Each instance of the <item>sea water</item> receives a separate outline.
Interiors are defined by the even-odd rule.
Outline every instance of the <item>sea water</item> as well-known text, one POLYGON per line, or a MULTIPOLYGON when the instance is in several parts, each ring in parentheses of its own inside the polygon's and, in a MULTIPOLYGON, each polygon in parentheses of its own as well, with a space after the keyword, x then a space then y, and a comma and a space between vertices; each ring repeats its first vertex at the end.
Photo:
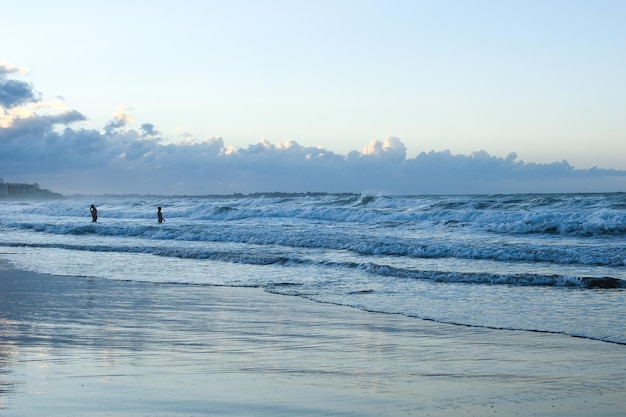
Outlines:
POLYGON ((260 287, 269 292, 357 308, 374 313, 397 314, 445 323, 517 331, 549 332, 626 344, 626 194, 553 194, 437 196, 387 196, 307 193, 218 196, 74 196, 59 200, 32 202, 0 201, 0 257, 22 269, 58 275, 190 285, 241 286, 260 287), (97 223, 91 222, 89 205, 96 204, 99 216, 97 223), (157 223, 157 205, 163 208, 165 223, 157 223))

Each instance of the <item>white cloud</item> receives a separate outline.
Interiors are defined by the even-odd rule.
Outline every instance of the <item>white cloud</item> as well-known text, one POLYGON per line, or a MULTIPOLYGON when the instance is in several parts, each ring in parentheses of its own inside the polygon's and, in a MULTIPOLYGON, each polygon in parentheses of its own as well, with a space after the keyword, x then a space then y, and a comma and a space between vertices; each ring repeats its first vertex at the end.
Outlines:
POLYGON ((7 62, 1 62, 0 65, 0 77, 6 76, 8 74, 12 74, 17 73, 24 74, 28 71, 24 68, 20 68, 13 65, 7 62))
POLYGON ((389 158, 399 160, 403 160, 406 156, 406 147, 398 137, 389 136, 382 142, 379 140, 373 140, 363 149, 363 155, 369 155, 384 158, 389 158))
MULTIPOLYGON (((453 154, 449 151, 422 152, 414 158, 407 158, 406 147, 400 138, 391 136, 381 140, 372 140, 361 152, 353 151, 344 156, 320 147, 303 146, 294 140, 273 144, 268 138, 239 149, 227 144, 221 136, 197 140, 187 133, 179 143, 164 143, 156 125, 146 122, 137 130, 130 128, 132 118, 127 110, 118 111, 102 130, 79 128, 86 117, 76 110, 57 108, 55 113, 39 114, 32 103, 41 102, 30 86, 23 85, 22 96, 9 96, 16 85, 0 84, 0 96, 8 97, 0 108, 0 175, 8 181, 32 181, 60 192, 196 194, 274 191, 297 192, 370 192, 394 194, 622 191, 626 190, 626 171, 601 169, 577 170, 566 161, 543 164, 525 163, 513 152, 503 158, 491 155, 483 149, 468 155, 453 154)), ((0 81, 17 71, 6 65, 0 67, 0 81)))

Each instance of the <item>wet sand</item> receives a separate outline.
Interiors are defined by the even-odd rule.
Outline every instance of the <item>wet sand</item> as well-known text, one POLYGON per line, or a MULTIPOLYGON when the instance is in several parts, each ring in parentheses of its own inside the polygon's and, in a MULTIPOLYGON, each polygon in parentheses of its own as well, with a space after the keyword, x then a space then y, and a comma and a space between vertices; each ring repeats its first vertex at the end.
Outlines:
POLYGON ((0 266, 0 415, 17 416, 408 416, 623 416, 626 404, 626 346, 552 334, 493 330, 439 324, 400 316, 369 313, 345 307, 320 304, 297 298, 269 294, 260 289, 158 284, 41 275, 0 266))

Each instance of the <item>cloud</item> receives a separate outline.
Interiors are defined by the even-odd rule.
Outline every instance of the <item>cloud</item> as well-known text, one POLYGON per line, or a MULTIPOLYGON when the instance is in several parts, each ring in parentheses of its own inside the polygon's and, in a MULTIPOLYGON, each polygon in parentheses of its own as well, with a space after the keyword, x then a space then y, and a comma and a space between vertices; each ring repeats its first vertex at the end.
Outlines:
POLYGON ((22 72, 17 68, 3 62, 0 66, 0 106, 6 109, 10 109, 30 102, 38 101, 37 95, 30 84, 19 80, 8 79, 7 75, 22 72))
POLYGON ((361 152, 355 151, 343 156, 321 147, 304 146, 293 140, 274 143, 266 139, 239 149, 226 144, 222 137, 212 137, 198 140, 187 134, 177 143, 166 143, 154 124, 145 121, 138 129, 132 128, 134 122, 127 110, 119 110, 101 130, 81 127, 87 118, 77 110, 46 107, 29 85, 20 84, 22 90, 7 82, 6 76, 19 73, 14 67, 2 64, 0 68, 0 97, 6 97, 0 104, 0 109, 6 116, 0 125, 0 175, 8 181, 38 182, 47 188, 66 193, 226 194, 268 191, 301 192, 309 191, 330 192, 363 192, 393 194, 406 194, 622 191, 626 190, 626 171, 596 168, 587 170, 576 169, 566 161, 543 164, 529 163, 522 160, 513 152, 503 158, 481 150, 468 155, 453 154, 448 150, 423 152, 413 158, 407 157, 406 145, 394 136, 370 141, 361 152))
POLYGON ((369 145, 364 148, 363 155, 368 155, 382 158, 386 158, 398 160, 403 160, 406 156, 406 147, 399 138, 390 136, 390 137, 385 138, 384 142, 377 140, 371 141, 369 145))
POLYGON ((116 130, 124 127, 133 122, 132 117, 128 114, 124 112, 120 111, 115 113, 113 119, 108 122, 104 129, 107 134, 113 134, 116 130))
POLYGON ((161 133, 160 132, 156 130, 154 125, 150 123, 145 123, 141 125, 141 129, 140 129, 143 135, 147 137, 157 137, 161 135, 161 133))

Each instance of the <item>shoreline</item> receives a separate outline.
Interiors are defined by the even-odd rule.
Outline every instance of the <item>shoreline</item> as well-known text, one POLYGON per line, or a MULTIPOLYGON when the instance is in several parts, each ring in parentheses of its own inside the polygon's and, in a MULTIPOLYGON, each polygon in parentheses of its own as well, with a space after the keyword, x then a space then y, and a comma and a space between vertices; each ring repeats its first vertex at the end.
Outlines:
POLYGON ((561 335, 463 327, 386 314, 370 313, 348 307, 317 303, 300 298, 268 293, 259 288, 198 286, 53 276, 18 270, 0 262, 0 411, 16 417, 33 415, 64 416, 106 415, 143 416, 259 415, 426 416, 477 415, 620 416, 626 408, 626 349, 621 345, 561 335))

